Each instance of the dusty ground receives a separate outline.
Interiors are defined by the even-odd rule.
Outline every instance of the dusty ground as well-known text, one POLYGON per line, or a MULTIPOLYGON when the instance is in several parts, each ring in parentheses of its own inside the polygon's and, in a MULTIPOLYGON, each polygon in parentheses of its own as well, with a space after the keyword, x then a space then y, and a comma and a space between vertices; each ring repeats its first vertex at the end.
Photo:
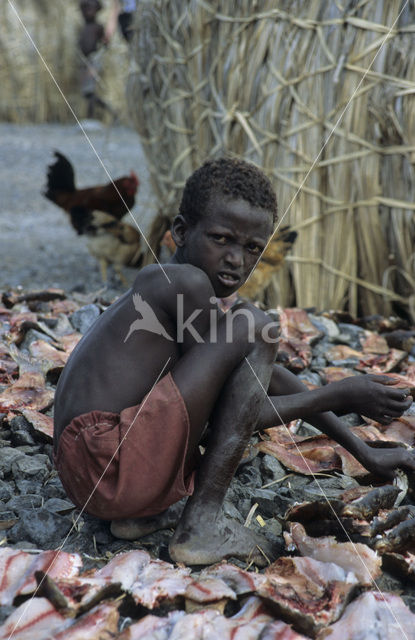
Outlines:
MULTIPOLYGON (((88 141, 77 125, 46 124, 42 125, 16 125, 0 122, 0 290, 13 286, 21 285, 31 289, 55 286, 70 290, 74 288, 87 291, 98 290, 102 285, 98 265, 85 246, 85 238, 77 235, 63 212, 42 196, 47 168, 53 157, 53 151, 57 149, 66 155, 74 165, 77 186, 81 187, 108 182, 108 176, 88 141)), ((142 182, 132 213, 142 229, 146 229, 156 207, 150 184, 144 156, 137 133, 125 127, 107 128, 100 126, 98 130, 88 131, 88 135, 98 155, 112 178, 116 178, 134 169, 142 182)), ((108 294, 122 293, 123 288, 112 278, 108 294)), ((125 275, 131 284, 134 277, 135 269, 125 269, 125 275)))

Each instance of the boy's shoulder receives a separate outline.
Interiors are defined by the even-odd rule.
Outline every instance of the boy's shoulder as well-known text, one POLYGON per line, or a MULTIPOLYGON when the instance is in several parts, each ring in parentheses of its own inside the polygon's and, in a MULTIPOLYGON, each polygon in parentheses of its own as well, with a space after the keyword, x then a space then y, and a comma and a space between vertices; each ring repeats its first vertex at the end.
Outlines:
POLYGON ((166 263, 162 264, 152 264, 146 266, 140 270, 133 285, 133 289, 138 289, 144 286, 146 287, 160 286, 164 287, 172 284, 176 286, 203 286, 203 284, 210 284, 210 281, 206 273, 200 268, 188 263, 181 264, 175 263, 166 263))

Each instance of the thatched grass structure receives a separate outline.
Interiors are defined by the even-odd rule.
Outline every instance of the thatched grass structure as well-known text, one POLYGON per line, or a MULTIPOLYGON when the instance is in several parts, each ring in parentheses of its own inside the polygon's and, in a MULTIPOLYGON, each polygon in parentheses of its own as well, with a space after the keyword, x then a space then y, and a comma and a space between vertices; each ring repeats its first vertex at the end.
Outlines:
POLYGON ((130 74, 128 92, 130 111, 145 148, 161 212, 174 215, 184 180, 206 157, 229 153, 239 154, 263 167, 276 186, 282 220, 300 233, 285 270, 277 275, 268 291, 268 301, 326 308, 344 308, 354 313, 389 313, 395 304, 415 317, 415 233, 414 204, 415 177, 413 163, 415 156, 415 7, 404 0, 259 0, 253 3, 246 0, 140 0, 134 53, 137 69, 130 74))
MULTIPOLYGON (((77 45, 78 30, 82 22, 77 0, 10 0, 1 0, 0 5, 0 119, 4 121, 20 122, 73 121, 73 117, 41 58, 43 58, 78 118, 85 118, 85 102, 80 94, 78 71, 80 64, 80 56, 77 45), (38 48, 40 55, 35 51, 34 44, 38 48)), ((125 88, 128 65, 127 47, 117 33, 104 55, 103 71, 100 81, 102 94, 121 114, 125 113, 125 88)), ((105 24, 106 10, 98 15, 99 20, 105 24)), ((104 3, 107 11, 110 3, 104 3)))

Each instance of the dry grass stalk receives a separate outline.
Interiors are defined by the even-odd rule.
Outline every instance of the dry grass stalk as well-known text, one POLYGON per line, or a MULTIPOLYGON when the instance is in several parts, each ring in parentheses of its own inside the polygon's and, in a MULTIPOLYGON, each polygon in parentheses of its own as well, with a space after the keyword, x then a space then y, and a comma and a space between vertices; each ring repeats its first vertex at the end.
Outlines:
MULTIPOLYGON (((73 117, 15 13, 7 0, 0 1, 0 84, 1 88, 0 119, 13 122, 43 122, 48 121, 73 122, 73 117)), ((77 45, 77 34, 82 21, 77 1, 56 0, 46 2, 42 0, 13 0, 12 4, 78 118, 85 118, 86 106, 79 89, 78 71, 80 62, 77 45)), ((125 86, 128 67, 127 48, 117 34, 105 54, 102 78, 102 94, 122 115, 125 110, 125 86)), ((105 23, 106 15, 104 11, 97 16, 100 21, 105 23)))
MULTIPOLYGON (((166 3, 161 0, 141 0, 139 7, 139 29, 133 52, 137 69, 130 74, 128 92, 131 116, 144 145, 161 211, 170 217, 175 214, 184 180, 204 159, 225 153, 239 154, 263 167, 275 184, 284 221, 300 232, 288 265, 275 276, 267 294, 268 302, 325 308, 346 308, 355 313, 390 313, 393 302, 408 312, 415 281, 413 192, 415 188, 413 161, 415 157, 415 94, 414 36, 411 27, 415 17, 415 8, 409 3, 362 83, 365 72, 403 6, 403 0, 371 0, 355 3, 314 0, 259 0, 255 2, 223 0, 176 0, 166 3), (350 99, 350 104, 337 127, 336 122, 350 99), (335 126, 329 141, 322 147, 335 126)), ((157 240, 157 227, 153 228, 153 241, 157 240)))

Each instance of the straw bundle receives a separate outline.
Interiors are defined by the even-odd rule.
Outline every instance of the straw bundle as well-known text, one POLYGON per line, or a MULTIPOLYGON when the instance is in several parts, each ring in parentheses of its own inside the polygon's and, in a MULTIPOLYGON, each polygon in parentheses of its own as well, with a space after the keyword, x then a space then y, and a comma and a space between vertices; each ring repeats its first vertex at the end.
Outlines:
MULTIPOLYGON (((6 0, 0 2, 0 83, 1 89, 0 120, 19 122, 72 121, 73 117, 56 85, 48 72, 47 65, 78 118, 84 117, 86 107, 79 88, 80 55, 77 45, 78 32, 82 21, 77 1, 57 0, 12 0, 11 4, 6 0), (40 55, 35 51, 34 44, 38 48, 40 55)), ((125 86, 128 67, 126 46, 117 35, 111 42, 111 46, 104 54, 103 72, 99 82, 101 95, 122 113, 125 109, 125 86)), ((98 20, 105 23, 106 15, 105 11, 98 14, 98 20)))
MULTIPOLYGON (((415 260, 414 255, 414 225, 415 93, 414 36, 415 8, 404 0, 369 0, 358 2, 314 0, 192 0, 140 0, 134 54, 137 67, 129 76, 128 97, 131 116, 143 142, 161 212, 170 216, 175 213, 185 178, 208 157, 236 153, 264 168, 277 189, 281 221, 300 233, 285 269, 276 274, 267 293, 268 301, 326 308, 345 308, 354 313, 390 313, 393 304, 414 315, 415 260)), ((152 239, 158 241, 157 220, 152 239)))

